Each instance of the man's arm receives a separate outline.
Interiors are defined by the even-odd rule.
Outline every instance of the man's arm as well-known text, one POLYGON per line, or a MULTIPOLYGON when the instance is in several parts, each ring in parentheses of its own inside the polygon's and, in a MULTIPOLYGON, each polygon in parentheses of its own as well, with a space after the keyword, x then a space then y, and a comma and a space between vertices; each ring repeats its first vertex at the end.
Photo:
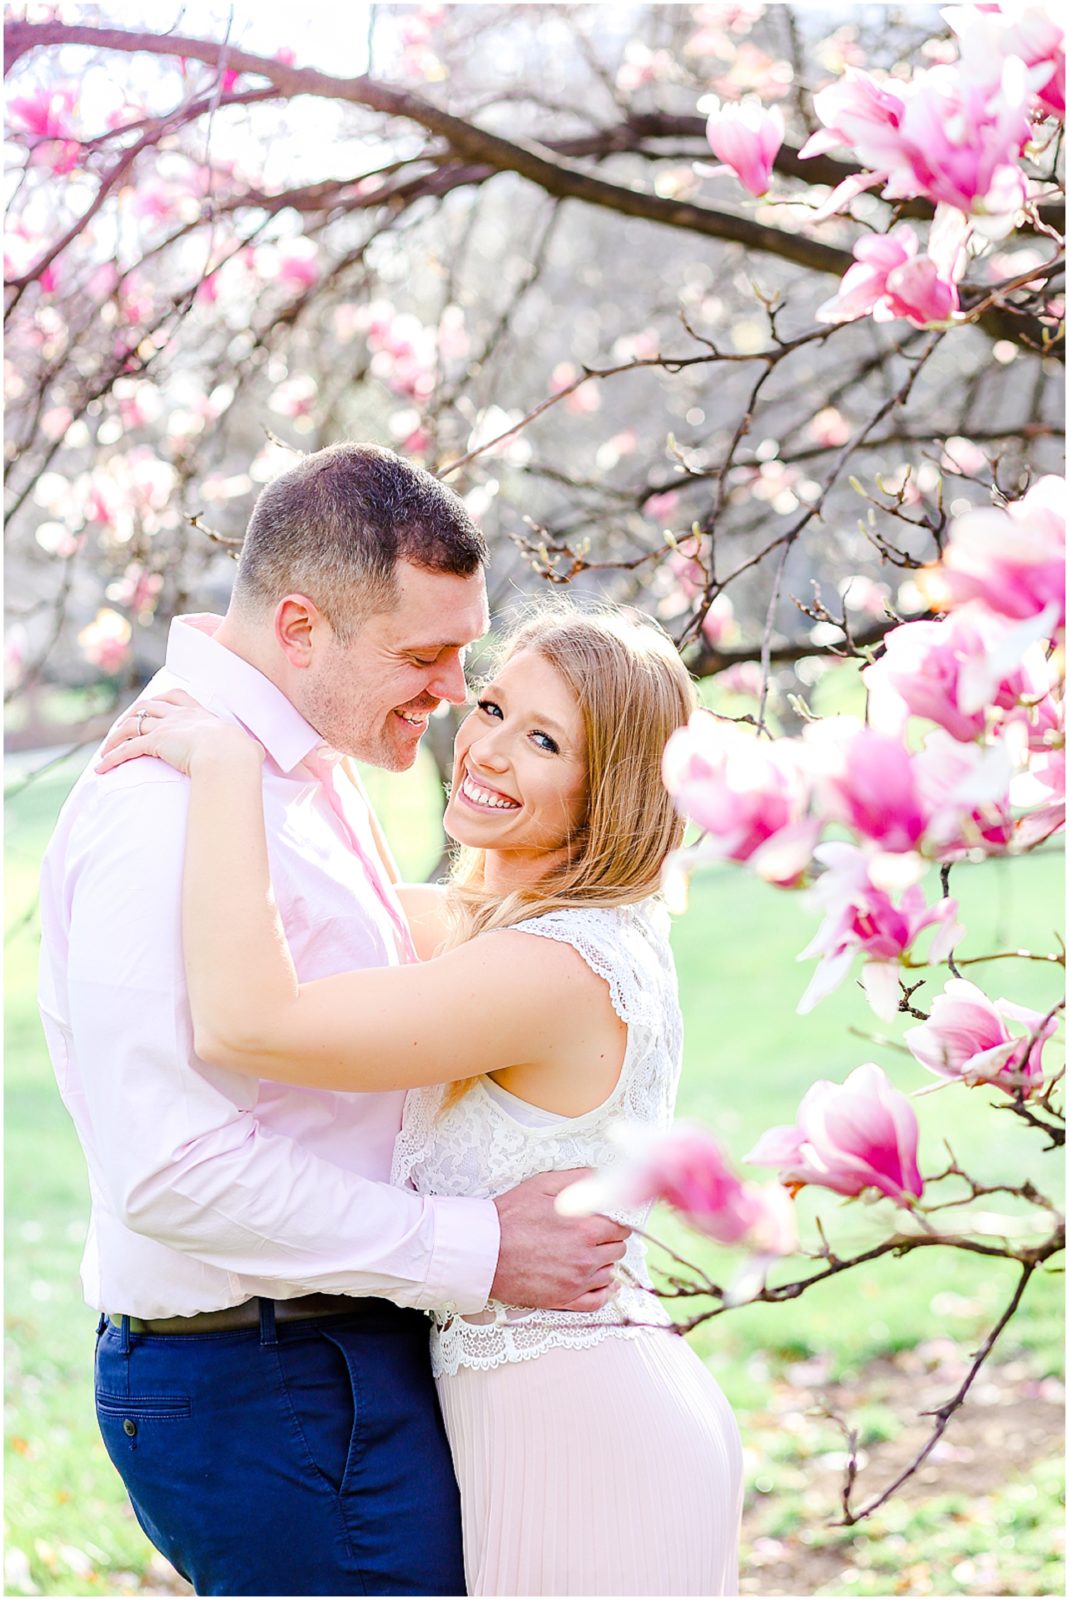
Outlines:
POLYGON ((485 1200, 430 1199, 347 1172, 262 1124, 256 1114, 258 1083, 196 1061, 182 975, 180 920, 182 851, 189 786, 153 763, 143 778, 135 766, 88 794, 68 847, 66 892, 71 906, 68 988, 72 1029, 108 1197, 124 1225, 229 1272, 279 1284, 279 1297, 303 1291, 381 1295, 422 1309, 450 1301, 460 1309, 478 1310, 485 1302, 496 1267, 499 1229, 495 1207, 485 1200))

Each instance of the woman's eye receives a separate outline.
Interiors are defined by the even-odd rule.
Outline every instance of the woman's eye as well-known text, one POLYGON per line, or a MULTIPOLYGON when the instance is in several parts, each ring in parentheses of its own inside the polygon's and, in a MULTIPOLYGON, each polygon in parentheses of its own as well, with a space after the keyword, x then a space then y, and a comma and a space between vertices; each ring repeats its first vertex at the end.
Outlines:
POLYGON ((538 747, 545 750, 549 753, 555 754, 559 753, 559 747, 555 740, 547 734, 536 729, 532 731, 532 738, 538 742, 538 747))
POLYGON ((478 699, 477 706, 479 710, 484 712, 488 715, 501 718, 502 714, 499 706, 491 700, 487 699, 478 699))

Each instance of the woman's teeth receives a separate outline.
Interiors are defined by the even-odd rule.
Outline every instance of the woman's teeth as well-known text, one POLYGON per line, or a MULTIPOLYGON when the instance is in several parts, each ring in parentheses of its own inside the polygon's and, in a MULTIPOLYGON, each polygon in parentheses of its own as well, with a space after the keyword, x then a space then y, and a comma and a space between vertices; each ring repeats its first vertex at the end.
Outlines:
POLYGON ((487 790, 475 783, 469 776, 465 775, 460 788, 468 799, 479 805, 499 809, 519 809, 519 803, 506 797, 487 790))

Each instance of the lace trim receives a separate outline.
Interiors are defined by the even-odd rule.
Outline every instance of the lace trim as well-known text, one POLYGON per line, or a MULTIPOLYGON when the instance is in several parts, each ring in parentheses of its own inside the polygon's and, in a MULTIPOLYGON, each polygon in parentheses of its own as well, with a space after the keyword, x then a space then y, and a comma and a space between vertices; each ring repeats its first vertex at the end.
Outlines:
POLYGON ((431 1334, 431 1366, 433 1376, 455 1375, 463 1366, 485 1371, 510 1363, 535 1359, 551 1348, 585 1349, 593 1347, 609 1337, 634 1339, 648 1331, 645 1327, 629 1325, 607 1325, 579 1330, 540 1329, 537 1339, 527 1346, 511 1335, 504 1335, 480 1350, 475 1342, 464 1336, 454 1338, 452 1328, 431 1334))
POLYGON ((461 1316, 432 1313, 431 1359, 434 1376, 456 1373, 462 1366, 487 1371, 509 1362, 533 1359, 549 1348, 586 1349, 609 1337, 635 1338, 653 1329, 672 1328, 671 1320, 653 1295, 625 1290, 600 1311, 586 1314, 545 1311, 523 1311, 496 1305, 494 1320, 480 1323, 461 1316))

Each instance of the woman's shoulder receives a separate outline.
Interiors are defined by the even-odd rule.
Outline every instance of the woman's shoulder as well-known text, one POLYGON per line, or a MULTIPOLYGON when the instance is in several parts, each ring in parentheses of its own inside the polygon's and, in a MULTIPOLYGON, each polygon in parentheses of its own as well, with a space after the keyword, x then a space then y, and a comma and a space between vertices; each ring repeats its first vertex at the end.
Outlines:
POLYGON ((674 972, 668 938, 668 913, 655 896, 634 904, 618 906, 564 905, 532 916, 503 931, 535 936, 574 947, 591 971, 608 983, 614 1009, 626 1022, 639 1021, 658 1009, 659 977, 665 977, 674 985, 674 972))

